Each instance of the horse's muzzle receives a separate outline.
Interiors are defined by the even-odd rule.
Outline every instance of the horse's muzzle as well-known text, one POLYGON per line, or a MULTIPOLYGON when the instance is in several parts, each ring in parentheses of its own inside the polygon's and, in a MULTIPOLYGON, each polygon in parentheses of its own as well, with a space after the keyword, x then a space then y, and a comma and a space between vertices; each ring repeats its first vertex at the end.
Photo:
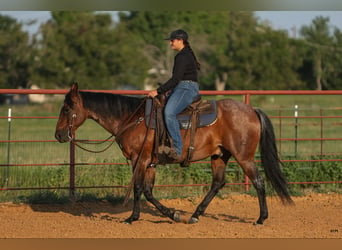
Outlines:
POLYGON ((69 135, 69 131, 67 130, 57 130, 55 133, 55 138, 56 138, 58 142, 63 143, 70 141, 69 135))

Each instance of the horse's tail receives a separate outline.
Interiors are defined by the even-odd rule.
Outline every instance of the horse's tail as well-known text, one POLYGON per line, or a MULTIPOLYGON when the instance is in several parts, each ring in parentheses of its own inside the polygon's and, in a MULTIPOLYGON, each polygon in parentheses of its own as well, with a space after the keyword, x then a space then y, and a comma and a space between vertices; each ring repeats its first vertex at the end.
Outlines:
POLYGON ((287 182, 281 171, 280 167, 281 163, 279 159, 278 154, 273 126, 269 118, 263 111, 259 109, 255 109, 260 121, 261 125, 260 149, 261 159, 262 164, 265 172, 266 177, 279 196, 283 203, 294 204, 290 196, 288 191, 287 182))

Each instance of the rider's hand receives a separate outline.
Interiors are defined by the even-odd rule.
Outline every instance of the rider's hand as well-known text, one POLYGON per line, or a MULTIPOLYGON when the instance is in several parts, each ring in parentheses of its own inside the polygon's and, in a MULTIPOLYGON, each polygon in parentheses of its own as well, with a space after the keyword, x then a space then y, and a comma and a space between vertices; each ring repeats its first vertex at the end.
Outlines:
POLYGON ((147 94, 148 96, 153 98, 158 95, 158 94, 157 90, 153 90, 151 91, 147 94))

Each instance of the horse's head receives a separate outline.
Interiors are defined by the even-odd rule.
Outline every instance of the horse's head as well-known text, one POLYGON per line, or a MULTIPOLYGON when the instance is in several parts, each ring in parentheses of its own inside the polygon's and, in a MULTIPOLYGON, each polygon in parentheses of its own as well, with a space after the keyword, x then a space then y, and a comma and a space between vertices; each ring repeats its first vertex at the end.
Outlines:
POLYGON ((87 117, 87 113, 83 106, 82 98, 79 92, 77 83, 72 85, 72 86, 69 92, 66 94, 64 102, 60 112, 59 118, 56 126, 55 137, 59 142, 66 142, 72 140, 76 129, 83 124, 87 117))

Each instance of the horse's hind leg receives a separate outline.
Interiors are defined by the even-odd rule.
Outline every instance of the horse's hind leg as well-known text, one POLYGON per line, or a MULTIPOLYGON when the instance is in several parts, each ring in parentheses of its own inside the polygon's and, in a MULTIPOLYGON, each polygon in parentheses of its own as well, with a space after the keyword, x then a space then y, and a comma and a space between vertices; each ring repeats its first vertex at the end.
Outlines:
POLYGON ((242 161, 242 162, 238 160, 239 164, 243 168, 244 172, 248 177, 251 181, 255 189, 256 189, 258 198, 260 211, 260 215, 258 219, 254 224, 259 225, 263 224, 264 220, 268 218, 268 210, 266 200, 265 187, 263 178, 260 174, 254 162, 255 161, 242 161))
POLYGON ((180 221, 178 214, 163 205, 157 200, 154 197, 152 193, 154 185, 155 177, 155 166, 149 166, 146 170, 145 174, 144 187, 144 194, 147 200, 151 203, 164 215, 168 217, 177 222, 181 222, 180 221))
POLYGON ((203 214, 208 206, 209 204, 216 195, 221 188, 225 185, 225 171, 227 163, 230 157, 230 152, 229 154, 226 150, 223 155, 224 156, 218 156, 216 155, 211 157, 211 163, 213 178, 211 187, 209 191, 205 197, 199 205, 191 217, 189 221, 189 224, 197 223, 199 219, 199 216, 203 214))

